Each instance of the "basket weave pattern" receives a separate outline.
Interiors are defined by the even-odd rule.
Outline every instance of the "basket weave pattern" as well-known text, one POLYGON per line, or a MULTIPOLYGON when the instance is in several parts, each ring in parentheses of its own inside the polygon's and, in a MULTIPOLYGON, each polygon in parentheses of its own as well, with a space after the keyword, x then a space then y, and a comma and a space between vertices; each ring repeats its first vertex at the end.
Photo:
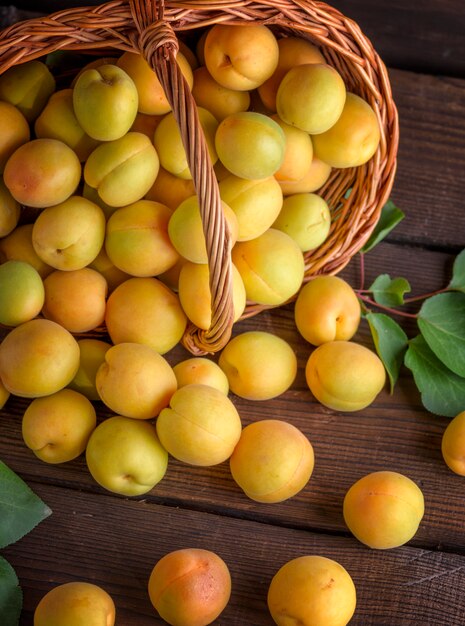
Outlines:
MULTIPOLYGON (((359 167, 332 171, 330 178, 319 192, 331 208, 332 222, 328 239, 317 249, 305 254, 305 282, 318 274, 337 274, 361 248, 373 230, 393 185, 398 144, 398 118, 385 65, 357 24, 327 4, 310 0, 183 0, 118 0, 94 7, 82 7, 60 11, 49 16, 14 24, 0 33, 0 73, 14 65, 38 58, 58 50, 97 51, 103 55, 110 50, 140 52, 154 69, 165 90, 180 129, 200 206, 207 248, 212 298, 212 325, 205 332, 191 325, 186 332, 182 343, 194 354, 213 353, 222 348, 230 338, 233 317, 229 234, 222 211, 217 183, 193 99, 175 60, 178 48, 177 37, 217 24, 243 24, 249 22, 267 25, 278 35, 293 35, 306 38, 319 47, 328 63, 338 70, 349 90, 364 98, 377 114, 381 131, 381 140, 378 150, 369 162, 359 167)), ((242 317, 249 317, 268 307, 249 302, 242 317)))

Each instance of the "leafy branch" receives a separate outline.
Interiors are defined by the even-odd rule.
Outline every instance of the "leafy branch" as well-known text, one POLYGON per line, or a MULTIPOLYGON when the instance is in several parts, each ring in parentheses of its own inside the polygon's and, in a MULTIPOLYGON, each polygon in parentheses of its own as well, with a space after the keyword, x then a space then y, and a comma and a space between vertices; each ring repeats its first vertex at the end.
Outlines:
MULTIPOLYGON (((33 493, 23 480, 0 460, 0 549, 5 547, 17 541, 32 530, 41 521, 51 514, 51 510, 42 501, 37 495, 33 493)), ((7 560, 0 556, 0 614, 2 618, 2 626, 17 626, 22 608, 22 593, 16 573, 7 560)))
POLYGON ((396 225, 403 219, 404 215, 390 200, 383 209, 380 220, 372 235, 361 251, 361 273, 360 288, 355 290, 361 302, 363 316, 368 322, 376 350, 384 364, 389 377, 392 394, 403 364, 412 372, 415 383, 420 392, 423 405, 432 413, 453 417, 465 408, 465 249, 456 257, 449 285, 434 292, 408 298, 404 296, 412 291, 407 279, 400 277, 391 278, 389 274, 380 274, 368 288, 364 288, 365 278, 365 266, 364 255, 387 236, 396 225), (399 324, 391 316, 414 319, 419 333, 411 340, 399 324), (400 307, 422 301, 421 308, 415 313, 407 312, 400 307), (380 309, 381 313, 373 312, 373 308, 380 309))

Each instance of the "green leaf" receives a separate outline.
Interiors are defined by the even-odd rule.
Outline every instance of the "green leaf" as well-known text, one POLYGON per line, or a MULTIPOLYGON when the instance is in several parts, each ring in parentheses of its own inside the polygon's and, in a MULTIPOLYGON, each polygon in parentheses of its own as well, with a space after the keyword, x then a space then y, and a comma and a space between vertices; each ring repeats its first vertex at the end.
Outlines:
POLYGON ((465 292, 465 250, 462 251, 456 258, 454 262, 452 278, 448 286, 452 289, 460 291, 465 292))
POLYGON ((362 254, 368 252, 384 239, 395 227, 398 223, 404 219, 405 215, 391 200, 388 200, 386 204, 383 206, 379 220, 371 235, 361 250, 362 254))
POLYGON ((32 530, 37 524, 51 514, 51 510, 38 496, 34 494, 24 481, 0 460, 0 549, 16 541, 32 530))
POLYGON ((419 335, 409 342, 409 346, 404 359, 405 365, 412 371, 415 383, 420 392, 423 405, 429 412, 444 416, 453 417, 465 409, 465 379, 458 376, 444 365, 431 350, 423 337, 419 335))
POLYGON ((438 294, 427 299, 423 304, 418 315, 418 325, 423 336, 431 349, 442 362, 451 370, 460 376, 465 377, 465 294, 458 292, 451 292, 438 294))
POLYGON ((22 607, 22 592, 19 586, 18 579, 14 570, 8 562, 4 558, 0 557, 0 613, 2 626, 18 626, 22 607))
POLYGON ((384 306, 393 307, 405 304, 404 303, 404 294, 410 292, 411 288, 409 283, 405 278, 399 277, 393 279, 387 274, 383 274, 378 276, 372 284, 369 289, 372 293, 375 301, 384 306))
POLYGON ((366 316, 371 332, 376 350, 386 369, 390 382, 390 390, 392 394, 399 375, 400 370, 408 344, 408 337, 400 326, 391 318, 385 314, 375 313, 368 313, 366 316))

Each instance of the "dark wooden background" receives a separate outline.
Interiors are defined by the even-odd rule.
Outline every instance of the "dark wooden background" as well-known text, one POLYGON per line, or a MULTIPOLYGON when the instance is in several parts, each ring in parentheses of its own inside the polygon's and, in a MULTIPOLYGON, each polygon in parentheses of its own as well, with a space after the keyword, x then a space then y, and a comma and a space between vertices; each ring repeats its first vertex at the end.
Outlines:
MULTIPOLYGON (((319 406, 305 385, 304 368, 310 349, 298 336, 293 323, 292 307, 285 307, 240 324, 239 331, 260 327, 276 333, 290 342, 298 355, 299 371, 293 388, 274 401, 255 403, 233 398, 245 424, 268 416, 288 420, 304 431, 314 446, 316 461, 314 473, 307 487, 297 496, 279 505, 259 505, 247 499, 233 482, 226 463, 212 468, 190 468, 171 460, 165 479, 145 497, 129 499, 109 494, 95 484, 86 470, 84 458, 56 467, 39 462, 25 447, 21 438, 21 415, 27 401, 11 400, 0 414, 0 457, 24 478, 53 510, 53 514, 22 540, 2 552, 17 570, 25 596, 21 626, 31 626, 34 608, 44 593, 59 583, 80 579, 101 584, 116 601, 118 626, 146 626, 162 624, 149 603, 145 585, 154 563, 168 551, 187 546, 204 547, 218 552, 230 566, 233 583, 231 602, 216 623, 223 626, 272 626, 266 605, 266 594, 271 578, 280 566, 297 555, 316 553, 337 559, 351 574, 357 587, 358 607, 351 623, 355 626, 459 626, 465 623, 465 478, 453 474, 443 463, 439 443, 449 419, 426 412, 408 370, 404 369, 393 396, 385 389, 370 408, 356 413, 342 414, 319 406), (405 473, 422 488, 427 509, 418 533, 408 545, 389 551, 370 550, 353 539, 342 521, 342 500, 349 486, 362 475, 383 468, 405 473)), ((391 199, 407 214, 403 223, 366 258, 367 285, 381 272, 408 278, 414 295, 436 290, 448 282, 454 256, 465 247, 465 10, 462 0, 425 0, 421 3, 396 0, 334 0, 333 5, 358 22, 387 64, 400 119, 399 168, 391 199)), ((19 11, 53 11, 79 2, 18 2, 19 11)), ((356 287, 359 280, 359 261, 356 257, 342 274, 356 287)), ((355 339, 371 346, 368 329, 363 322, 355 339)), ((178 348, 167 357, 174 363, 188 355, 178 348)), ((411 338, 415 335, 415 324, 404 325, 411 338)))

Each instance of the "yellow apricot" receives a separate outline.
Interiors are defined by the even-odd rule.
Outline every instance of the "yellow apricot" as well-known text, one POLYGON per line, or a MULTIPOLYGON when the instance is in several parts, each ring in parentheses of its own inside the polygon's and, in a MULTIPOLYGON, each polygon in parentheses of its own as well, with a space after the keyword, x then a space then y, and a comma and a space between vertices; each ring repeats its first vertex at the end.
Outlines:
POLYGON ((299 193, 309 193, 317 191, 326 183, 331 173, 331 167, 313 155, 313 158, 304 176, 299 181, 286 181, 282 180, 278 181, 284 196, 293 195, 299 193))
POLYGON ((315 155, 331 166, 337 168, 357 167, 367 162, 374 154, 380 142, 380 128, 378 119, 375 113, 368 103, 360 97, 352 93, 348 93, 341 115, 332 127, 320 134, 312 137, 315 155))
POLYGON ((136 343, 118 343, 105 352, 104 361, 96 372, 96 388, 102 401, 113 411, 120 415, 137 419, 148 419, 156 417, 162 409, 168 406, 170 400, 177 387, 177 382, 173 370, 166 360, 150 346, 136 343))
POLYGON ((295 66, 310 63, 325 63, 325 60, 318 48, 309 41, 301 37, 290 36, 278 39, 278 44, 279 54, 277 66, 271 77, 258 87, 258 93, 263 103, 269 111, 276 111, 276 95, 280 84, 287 71, 295 66))
MULTIPOLYGON (((202 220, 197 196, 191 196, 182 202, 173 213, 170 218, 168 226, 168 231, 170 239, 175 248, 180 255, 189 261, 196 263, 207 263, 208 259, 202 220)), ((238 233, 238 220, 233 210, 223 201, 221 201, 223 212, 230 235, 231 247, 236 242, 238 233)))
POLYGON ((274 503, 283 501, 295 495, 303 489, 310 479, 314 465, 314 454, 312 445, 302 432, 292 424, 281 420, 269 419, 252 423, 245 427, 230 459, 230 470, 235 481, 249 498, 258 502, 267 503, 274 503))
POLYGON ((257 180, 250 180, 237 177, 229 173, 219 182, 220 197, 235 213, 238 223, 238 230, 237 241, 244 241, 253 239, 263 234, 273 223, 282 208, 283 196, 278 181, 272 176, 257 180))
POLYGON ((166 205, 173 211, 178 207, 180 203, 195 194, 195 187, 192 179, 185 179, 178 177, 161 167, 160 168, 157 177, 152 186, 146 194, 145 199, 159 202, 166 205))
MULTIPOLYGON (((211 304, 211 295, 209 283, 210 271, 207 264, 193 263, 186 261, 181 268, 178 280, 178 292, 180 301, 184 311, 189 319, 198 327, 205 330, 210 329, 212 317, 211 304)), ((234 315, 233 322, 237 321, 243 313, 246 305, 246 297, 245 288, 241 277, 236 267, 232 264, 232 291, 234 315)))
POLYGON ((304 261, 302 252, 296 242, 287 234, 274 228, 270 228, 257 238, 236 243, 232 251, 232 259, 243 279, 246 290, 247 298, 260 304, 275 305, 281 305, 296 294, 302 283, 304 276, 304 261))
POLYGON ((32 240, 33 224, 23 224, 17 226, 10 234, 0 240, 0 260, 2 263, 9 260, 14 260, 23 261, 29 264, 36 269, 40 276, 44 279, 54 269, 40 258, 35 251, 33 245, 32 240))
POLYGON ((56 82, 54 77, 48 67, 44 62, 37 60, 33 60, 25 63, 13 65, 0 75, 0 100, 10 103, 16 106, 29 123, 33 122, 41 112, 48 99, 55 90, 56 82))
MULTIPOLYGON (((171 108, 163 88, 155 72, 141 54, 130 52, 126 52, 117 60, 117 66, 123 69, 133 80, 138 92, 138 109, 141 113, 153 115, 163 115, 169 112, 171 108)), ((176 56, 176 61, 180 69, 190 88, 192 89, 193 79, 192 70, 187 60, 181 51, 176 56)))
POLYGON ((27 120, 18 108, 9 102, 0 101, 0 174, 3 173, 4 167, 8 159, 15 150, 21 145, 30 140, 30 129, 27 120))
POLYGON ((215 388, 202 384, 192 384, 181 387, 172 395, 169 407, 162 410, 158 416, 156 423, 156 429, 161 443, 173 457, 187 464, 198 466, 212 466, 223 462, 230 457, 240 438, 242 426, 240 417, 233 403, 224 393, 215 388))
POLYGON ((228 378, 231 391, 240 397, 252 400, 267 400, 282 394, 293 384, 297 371, 297 361, 295 353, 287 342, 276 335, 263 331, 247 331, 239 334, 232 338, 224 348, 219 357, 219 365, 228 378))
POLYGON ((79 347, 76 340, 68 331, 58 324, 50 320, 38 318, 24 323, 16 327, 7 334, 0 345, 0 377, 4 385, 9 392, 20 397, 42 397, 53 393, 68 385, 75 375, 79 366, 79 347))
POLYGON ((80 626, 84 624, 88 626, 113 626, 115 619, 115 605, 110 595, 100 587, 90 583, 77 581, 63 584, 53 588, 41 599, 34 612, 34 626, 57 626, 63 624, 67 626, 80 626))
POLYGON ((25 411, 22 421, 22 435, 26 446, 32 450, 37 457, 45 462, 53 464, 66 462, 76 458, 84 452, 89 438, 96 425, 96 412, 90 400, 78 392, 71 389, 63 389, 45 397, 33 399, 25 411))
POLYGON ((267 26, 251 24, 237 25, 228 25, 216 24, 209 30, 204 43, 203 52, 207 69, 216 81, 227 88, 240 91, 247 91, 257 87, 272 75, 278 63, 279 50, 277 42, 273 33, 267 26))
POLYGON ((313 147, 311 138, 309 134, 303 130, 282 121, 278 115, 274 115, 270 118, 277 122, 284 132, 286 141, 283 161, 281 165, 274 175, 277 181, 285 180, 286 181, 300 181, 307 172, 313 157, 313 147))
POLYGON ((229 382, 224 372, 215 361, 205 357, 193 357, 179 362, 172 368, 177 380, 178 388, 191 384, 204 384, 215 388, 227 395, 229 391, 229 382))
POLYGON ((288 124, 295 126, 311 134, 323 133, 335 124, 342 112, 346 97, 346 90, 344 82, 339 73, 330 65, 313 63, 300 65, 291 68, 284 76, 279 86, 276 98, 277 113, 282 120, 288 124))
POLYGON ((94 329, 103 324, 105 313, 108 288, 105 278, 97 271, 89 267, 85 267, 77 270, 67 271, 57 270, 48 275, 44 281, 45 297, 42 313, 45 318, 53 320, 61 325, 72 333, 83 333, 94 329))
POLYGON ((159 280, 151 277, 140 278, 136 277, 125 281, 118 286, 108 298, 105 321, 110 336, 113 343, 132 342, 147 344, 162 355, 172 349, 181 339, 187 323, 187 319, 176 294, 159 280))
POLYGON ((352 287, 342 278, 335 276, 317 276, 302 287, 295 302, 294 315, 297 328, 304 339, 313 345, 318 346, 329 341, 341 340, 346 341, 351 339, 357 331, 361 317, 360 303, 352 287))
POLYGON ((451 420, 444 432, 442 438, 441 449, 443 458, 448 467, 454 472, 459 475, 465 476, 465 411, 462 411, 451 420))
POLYGON ((67 199, 75 192, 81 178, 81 165, 77 156, 73 150, 63 142, 56 139, 40 138, 25 143, 15 150, 6 163, 4 171, 4 182, 14 198, 21 204, 36 208, 44 208, 59 204, 67 199))
POLYGON ((0 409, 2 409, 5 405, 11 393, 7 390, 2 381, 0 377, 0 409))
POLYGON ((15 200, 3 181, 0 177, 0 238, 4 237, 11 233, 15 229, 18 224, 21 213, 21 205, 15 200))
POLYGON ((96 339, 86 338, 78 340, 80 354, 79 367, 73 379, 67 386, 77 391, 92 401, 101 400, 96 387, 96 377, 97 371, 105 359, 105 354, 112 345, 108 342, 96 339))
POLYGON ((227 605, 231 592, 231 579, 228 567, 222 559, 215 553, 208 550, 196 548, 185 548, 168 553, 156 563, 150 575, 148 583, 148 592, 152 604, 164 621, 173 626, 206 626, 216 620, 227 605))
POLYGON ((295 194, 284 198, 282 208, 277 218, 273 224, 273 228, 280 230, 292 237, 302 251, 305 252, 316 249, 325 241, 329 233, 331 225, 331 214, 328 205, 324 199, 317 194, 307 193, 295 194))
POLYGON ((360 410, 370 405, 384 387, 386 375, 383 363, 375 352, 357 343, 348 341, 330 341, 321 345, 312 352, 307 362, 305 373, 307 382, 311 392, 319 402, 331 409, 348 412, 360 410))
POLYGON ((106 280, 108 288, 108 293, 110 293, 119 285, 130 277, 130 275, 124 272, 113 264, 107 254, 104 246, 103 245, 97 256, 88 266, 101 274, 106 280))
POLYGON ((346 626, 350 621, 355 611, 356 605, 356 590, 351 576, 343 566, 334 560, 318 555, 304 555, 291 560, 283 565, 274 576, 269 587, 267 601, 269 610, 274 621, 278 626, 346 626))
POLYGON ((158 202, 146 200, 141 200, 121 208, 114 212, 107 222, 105 242, 105 249, 108 256, 117 268, 130 275, 142 277, 147 276, 155 276, 168 270, 177 262, 179 255, 171 242, 168 233, 168 224, 173 212, 166 206, 158 202))
POLYGON ((194 71, 194 80, 192 94, 198 106, 209 110, 218 121, 221 121, 230 114, 248 110, 250 103, 250 96, 248 92, 229 89, 218 83, 211 75, 205 66, 201 66, 194 71))
POLYGON ((381 549, 388 549, 398 547, 410 541, 417 531, 424 513, 424 498, 421 490, 411 479, 397 472, 389 471, 377 471, 364 476, 353 484, 347 492, 344 499, 343 510, 344 519, 349 529, 358 540, 372 548, 381 549))
POLYGON ((36 317, 40 312, 44 303, 44 284, 38 272, 27 262, 11 260, 0 265, 0 324, 8 326, 17 326, 36 317))

